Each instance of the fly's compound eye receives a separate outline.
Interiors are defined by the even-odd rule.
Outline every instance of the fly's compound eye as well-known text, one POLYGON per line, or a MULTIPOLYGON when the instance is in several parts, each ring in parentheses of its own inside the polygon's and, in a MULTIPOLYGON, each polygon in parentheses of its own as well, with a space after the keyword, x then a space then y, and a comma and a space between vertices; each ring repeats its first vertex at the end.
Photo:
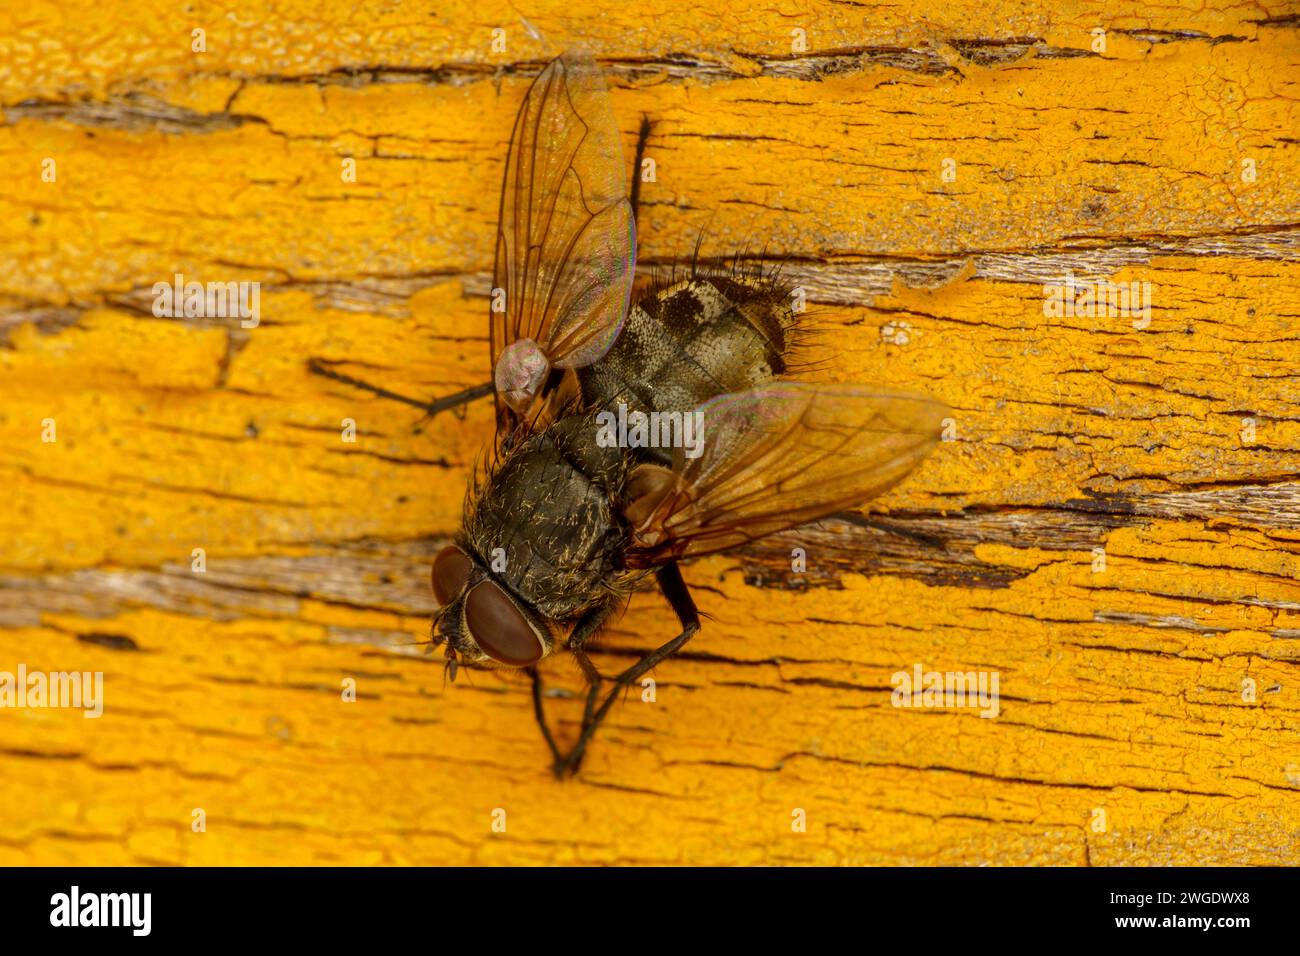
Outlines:
POLYGON ((471 590, 465 603, 465 615, 471 636, 484 653, 498 662, 512 666, 525 666, 536 662, 543 656, 544 648, 535 631, 509 598, 495 582, 488 580, 480 583, 471 590))
POLYGON ((473 566, 472 562, 458 547, 451 545, 440 551, 434 560, 431 573, 432 587, 439 604, 445 607, 458 595, 467 582, 473 566))

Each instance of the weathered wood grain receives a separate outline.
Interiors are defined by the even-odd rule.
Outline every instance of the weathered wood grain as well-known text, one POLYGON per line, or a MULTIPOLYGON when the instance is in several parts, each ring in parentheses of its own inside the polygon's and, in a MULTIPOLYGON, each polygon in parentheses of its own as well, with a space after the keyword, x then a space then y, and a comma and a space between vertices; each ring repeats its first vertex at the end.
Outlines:
MULTIPOLYGON (((710 17, 689 6, 291 3, 270 7, 152 2, 126 7, 34 3, 0 13, 0 159, 11 172, 0 195, 0 511, 0 670, 104 670, 104 718, 56 710, 0 710, 0 863, 1300 863, 1300 369, 1300 23, 1293 5, 940 4, 924 8, 811 3, 710 17), (643 114, 654 122, 639 248, 644 271, 682 263, 702 230, 704 257, 761 256, 808 292, 817 376, 930 392, 954 408, 955 432, 911 480, 872 506, 870 523, 832 520, 686 569, 707 623, 686 653, 658 667, 655 702, 633 695, 613 715, 577 781, 553 781, 519 676, 471 671, 451 688, 426 652, 429 558, 457 527, 466 480, 491 427, 484 402, 417 433, 418 412, 308 374, 312 357, 411 395, 432 396, 487 380, 485 315, 498 184, 512 112, 547 55, 580 41, 605 64, 628 147, 643 114), (892 708, 890 675, 918 663, 933 670, 998 670, 1002 713, 892 708), (154 318, 150 288, 179 271, 189 279, 262 282, 261 321, 154 318), (1066 274, 1152 283, 1150 327, 1121 318, 1044 317, 1042 285, 1066 274), (207 53, 190 52, 192 28, 207 29, 207 53), (790 571, 793 547, 808 551, 807 573, 790 571), (807 811, 808 832, 791 832, 793 809, 807 811), (491 832, 493 809, 507 810, 507 832, 491 832), (345 158, 357 159, 357 184, 339 176, 345 158), (342 419, 357 421, 357 443, 341 440, 342 419)), ((644 592, 601 643, 597 664, 612 671, 675 632, 661 598, 644 592)), ((562 735, 576 732, 578 676, 562 659, 545 668, 562 735)))

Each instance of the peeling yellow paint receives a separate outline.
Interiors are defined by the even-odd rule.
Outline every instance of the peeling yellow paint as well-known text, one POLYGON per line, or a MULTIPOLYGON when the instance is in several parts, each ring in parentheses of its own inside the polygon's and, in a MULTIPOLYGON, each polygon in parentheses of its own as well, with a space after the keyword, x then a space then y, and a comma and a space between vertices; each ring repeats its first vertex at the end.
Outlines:
MULTIPOLYGON (((1300 488, 1300 186, 1297 23, 1288 5, 945 4, 913 9, 810 3, 719 18, 679 9, 543 2, 523 11, 547 45, 529 39, 510 3, 442 4, 430 18, 389 4, 277 3, 274 10, 154 1, 132 7, 36 2, 0 13, 0 163, 0 479, 0 669, 104 671, 105 716, 50 709, 0 710, 0 864, 1001 863, 1300 863, 1300 488), (458 525, 466 480, 492 426, 485 402, 416 433, 420 412, 308 374, 311 357, 411 396, 433 397, 488 380, 485 313, 498 185, 512 115, 538 61, 579 39, 607 64, 628 150, 644 113, 658 179, 644 185, 639 254, 649 263, 682 262, 704 229, 706 256, 762 247, 809 293, 822 377, 931 393, 954 409, 952 440, 874 508, 948 542, 874 567, 828 535, 798 539, 836 587, 753 579, 781 564, 769 555, 712 557, 685 570, 708 621, 687 654, 658 666, 653 704, 634 691, 613 713, 576 781, 554 781, 520 675, 473 672, 444 689, 441 665, 425 656, 428 557, 458 525), (260 281, 262 323, 154 318, 150 288, 179 272, 195 281, 260 281), (1119 317, 1045 317, 1043 284, 1064 273, 1152 284, 1150 327, 1119 317), (923 669, 999 672, 1001 714, 891 707, 892 676, 923 669), (207 53, 190 52, 190 29, 207 24, 207 53), (510 31, 507 54, 488 51, 495 26, 510 31), (806 29, 808 53, 791 53, 791 28, 806 29), (1091 51, 1095 26, 1108 29, 1105 54, 1091 51)), ((603 640, 595 662, 608 673, 676 632, 662 599, 644 592, 603 640)), ((581 706, 563 695, 550 700, 562 737, 574 737, 581 706)), ((580 678, 565 660, 547 663, 548 685, 574 695, 580 678)))

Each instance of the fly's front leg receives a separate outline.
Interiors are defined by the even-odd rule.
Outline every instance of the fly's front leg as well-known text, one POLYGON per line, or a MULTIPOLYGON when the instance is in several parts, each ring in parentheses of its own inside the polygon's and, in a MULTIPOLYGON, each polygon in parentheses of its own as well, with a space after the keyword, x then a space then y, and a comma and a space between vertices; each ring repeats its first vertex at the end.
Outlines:
POLYGON ((677 652, 699 630, 700 620, 699 613, 681 575, 676 562, 672 562, 659 569, 657 577, 661 590, 678 617, 683 629, 679 635, 648 654, 615 678, 613 687, 601 706, 584 723, 583 731, 569 754, 555 765, 557 776, 575 772, 579 767, 587 746, 599 725, 608 713, 620 692, 666 658, 677 652))
POLYGON ((553 755, 553 759, 558 762, 561 758, 560 753, 556 745, 545 716, 543 700, 543 684, 541 676, 536 666, 526 668, 532 680, 532 693, 535 718, 546 742, 553 755))
MULTIPOLYGON (((584 730, 590 724, 602 683, 603 678, 585 650, 586 643, 595 636, 622 603, 620 598, 612 597, 607 601, 587 612, 574 627, 567 641, 568 648, 572 653, 588 684, 588 688, 582 724, 584 730)), ((553 768, 557 776, 561 776, 564 759, 552 744, 554 760, 553 768)))
POLYGON ((473 400, 493 394, 494 386, 492 382, 472 387, 431 402, 412 398, 369 383, 329 368, 325 362, 312 357, 308 362, 308 368, 310 372, 372 393, 380 397, 410 405, 424 411, 425 415, 417 429, 417 432, 428 419, 443 411, 457 408, 473 400))
MULTIPOLYGON (((601 677, 582 647, 603 625, 620 603, 616 598, 590 610, 577 621, 567 642, 579 664, 589 685, 583 723, 584 728, 590 717, 600 685, 601 677)), ((535 665, 526 669, 532 681, 532 694, 534 715, 543 737, 553 756, 553 766, 558 768, 563 760, 545 716, 543 682, 539 670, 535 665)))
POLYGON ((584 711, 582 726, 585 728, 591 719, 599 693, 603 678, 586 652, 580 645, 571 649, 588 685, 588 691, 584 711))

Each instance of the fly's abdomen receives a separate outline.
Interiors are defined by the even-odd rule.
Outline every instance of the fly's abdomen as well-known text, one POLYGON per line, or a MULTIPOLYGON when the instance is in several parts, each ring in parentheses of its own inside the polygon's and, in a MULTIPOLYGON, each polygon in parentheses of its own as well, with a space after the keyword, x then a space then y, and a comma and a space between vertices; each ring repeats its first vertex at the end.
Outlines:
POLYGON ((769 280, 741 277, 715 276, 692 278, 656 291, 634 305, 614 346, 599 362, 579 372, 585 400, 595 407, 611 408, 621 402, 646 411, 689 411, 717 395, 750 389, 768 382, 785 370, 785 358, 794 317, 787 298, 769 280))

